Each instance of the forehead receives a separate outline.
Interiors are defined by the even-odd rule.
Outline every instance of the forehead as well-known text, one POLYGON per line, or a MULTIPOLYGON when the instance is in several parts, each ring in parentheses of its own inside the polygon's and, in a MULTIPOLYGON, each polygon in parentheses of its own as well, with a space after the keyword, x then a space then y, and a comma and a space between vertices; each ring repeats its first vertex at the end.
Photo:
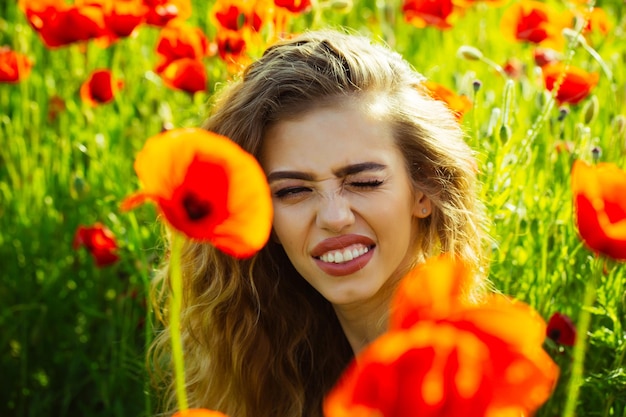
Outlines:
POLYGON ((396 145, 390 124, 375 103, 373 106, 345 102, 330 106, 318 107, 295 118, 278 122, 269 128, 265 135, 259 160, 267 173, 277 170, 294 170, 325 175, 344 166, 366 162, 375 162, 387 165, 403 165, 403 157, 396 145))

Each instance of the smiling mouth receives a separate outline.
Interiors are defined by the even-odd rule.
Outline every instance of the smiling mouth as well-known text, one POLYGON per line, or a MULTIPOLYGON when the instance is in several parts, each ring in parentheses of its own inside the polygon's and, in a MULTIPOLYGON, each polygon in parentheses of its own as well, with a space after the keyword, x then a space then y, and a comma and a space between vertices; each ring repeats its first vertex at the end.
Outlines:
POLYGON ((348 262, 356 259, 364 255, 370 251, 375 245, 368 246, 361 244, 355 244, 340 250, 332 250, 327 252, 316 258, 324 262, 329 263, 340 264, 348 262))

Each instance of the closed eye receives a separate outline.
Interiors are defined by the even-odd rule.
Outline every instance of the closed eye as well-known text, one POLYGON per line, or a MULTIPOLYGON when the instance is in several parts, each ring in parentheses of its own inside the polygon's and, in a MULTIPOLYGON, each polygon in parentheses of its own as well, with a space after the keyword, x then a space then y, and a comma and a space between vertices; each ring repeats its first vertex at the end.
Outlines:
POLYGON ((274 196, 279 199, 286 199, 291 197, 295 197, 311 191, 311 189, 307 187, 287 187, 278 190, 274 192, 274 196))
POLYGON ((373 189, 378 187, 383 184, 383 180, 371 180, 367 181, 353 181, 348 183, 348 186, 355 187, 359 189, 373 189))

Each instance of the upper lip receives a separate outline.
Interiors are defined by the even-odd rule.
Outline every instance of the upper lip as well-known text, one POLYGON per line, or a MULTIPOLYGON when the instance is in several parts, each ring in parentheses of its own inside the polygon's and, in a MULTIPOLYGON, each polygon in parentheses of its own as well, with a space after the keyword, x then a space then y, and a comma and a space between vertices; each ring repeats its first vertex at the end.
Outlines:
POLYGON ((347 234, 325 239, 316 245, 311 251, 311 256, 318 257, 330 251, 343 249, 351 245, 360 244, 370 247, 376 244, 374 241, 368 237, 362 235, 352 234, 347 234))

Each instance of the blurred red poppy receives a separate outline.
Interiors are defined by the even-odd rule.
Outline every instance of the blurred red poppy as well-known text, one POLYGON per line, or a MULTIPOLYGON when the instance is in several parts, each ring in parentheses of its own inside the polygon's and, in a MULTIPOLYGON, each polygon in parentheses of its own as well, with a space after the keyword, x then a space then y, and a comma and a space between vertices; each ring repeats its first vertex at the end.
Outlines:
POLYGON ((534 61, 537 66, 542 67, 550 63, 559 61, 562 59, 562 55, 558 52, 552 49, 548 48, 536 48, 533 52, 533 57, 534 61))
POLYGON ((392 417, 419 416, 460 416, 513 415, 531 415, 550 395, 558 377, 559 369, 542 348, 545 335, 545 323, 537 313, 525 304, 494 296, 482 304, 470 304, 465 297, 468 283, 472 281, 472 274, 466 267, 446 256, 431 259, 402 281, 392 305, 392 329, 373 342, 361 352, 326 398, 324 406, 325 417, 370 416, 392 417), (413 317, 408 321, 393 317, 399 310, 404 318, 413 317), (417 311, 417 315, 406 311, 413 306, 417 311), (398 297, 404 300, 398 304, 398 297))
POLYGON ((422 28, 429 26, 433 26, 440 29, 449 29, 453 26, 452 22, 457 13, 453 0, 403 0, 402 10, 405 20, 417 27, 422 28))
POLYGON ((102 267, 110 265, 118 261, 119 257, 116 253, 118 247, 114 235, 107 227, 100 223, 96 223, 92 226, 79 226, 75 234, 73 242, 73 249, 78 250, 82 245, 89 251, 98 267, 102 267))
POLYGON ((599 163, 595 165, 590 165, 580 160, 576 160, 573 165, 571 176, 576 226, 580 236, 587 247, 595 252, 600 253, 620 261, 626 261, 626 198, 626 173, 615 165, 610 163, 599 163))
POLYGON ((556 96, 556 101, 560 104, 565 103, 576 104, 586 98, 597 84, 599 80, 599 73, 590 73, 580 68, 571 65, 567 66, 561 62, 556 62, 545 65, 542 69, 545 86, 549 91, 553 90, 556 82, 563 73, 564 77, 556 96))
POLYGON ((99 69, 92 72, 87 81, 86 81, 81 85, 80 92, 81 99, 87 104, 91 106, 95 106, 111 102, 117 93, 123 86, 123 81, 116 80, 109 69, 99 69))
POLYGON ((216 22, 221 28, 236 31, 240 30, 244 28, 248 28, 255 32, 259 32, 263 23, 263 14, 257 6, 256 2, 250 2, 243 0, 217 0, 211 9, 211 14, 216 22))
POLYGON ((519 79, 524 73, 525 68, 524 67, 524 63, 520 60, 516 58, 509 58, 502 67, 506 74, 510 77, 514 79, 519 79))
POLYGON ((100 4, 67 5, 63 0, 20 0, 19 6, 25 14, 30 24, 38 33, 46 46, 52 48, 60 47, 77 42, 101 37, 107 34, 104 19, 104 10, 100 4))
POLYGON ((263 247, 269 237, 272 220, 271 194, 264 173, 256 159, 227 138, 199 128, 185 128, 166 131, 149 139, 137 156, 134 167, 144 189, 126 198, 122 204, 122 209, 130 209, 148 200, 154 201, 171 226, 192 239, 209 242, 227 254, 241 258, 250 256, 263 247))
POLYGON ((159 61, 156 67, 156 72, 161 72, 171 63, 176 60, 183 58, 188 58, 196 60, 200 60, 208 54, 209 48, 209 43, 206 37, 200 28, 181 23, 177 24, 171 23, 160 31, 157 42, 156 51, 159 61))
POLYGON ((147 20, 148 8, 143 2, 143 0, 116 0, 111 2, 105 13, 105 24, 107 29, 114 37, 121 38, 128 37, 134 32, 136 28, 147 20))
POLYGON ((182 20, 188 19, 192 13, 191 0, 143 0, 144 5, 148 7, 148 11, 146 17, 146 23, 153 26, 164 27, 171 21, 175 19, 182 20))
POLYGON ((274 0, 274 4, 279 7, 284 8, 293 13, 303 13, 307 11, 311 8, 311 0, 274 0))
POLYGON ((562 29, 569 26, 572 18, 570 12, 558 12, 548 4, 537 1, 525 0, 513 3, 506 9, 501 18, 501 30, 506 37, 511 40, 529 42, 553 47, 557 49, 564 45, 565 40, 562 34, 562 29))
POLYGON ((555 312, 549 319, 546 331, 546 336, 548 337, 558 344, 569 346, 574 346, 576 339, 576 327, 569 316, 558 312, 555 312))
POLYGON ((206 90, 207 79, 206 68, 202 62, 191 58, 183 58, 171 62, 160 74, 165 84, 171 88, 184 91, 192 94, 197 92, 206 90))
POLYGON ((472 102, 466 95, 459 95, 450 89, 441 84, 431 81, 427 81, 423 83, 433 98, 445 102, 454 113, 460 122, 463 118, 464 114, 472 108, 472 102))
POLYGON ((227 417, 226 415, 220 412, 206 409, 186 409, 188 410, 179 411, 174 414, 173 417, 227 417))
POLYGON ((25 79, 28 77, 31 71, 33 64, 32 60, 25 55, 15 51, 6 46, 0 47, 0 82, 16 83, 25 79))
POLYGON ((218 52, 219 55, 222 60, 228 63, 236 63, 241 62, 246 59, 244 52, 246 51, 246 42, 241 33, 237 31, 223 30, 218 33, 216 40, 218 52))

